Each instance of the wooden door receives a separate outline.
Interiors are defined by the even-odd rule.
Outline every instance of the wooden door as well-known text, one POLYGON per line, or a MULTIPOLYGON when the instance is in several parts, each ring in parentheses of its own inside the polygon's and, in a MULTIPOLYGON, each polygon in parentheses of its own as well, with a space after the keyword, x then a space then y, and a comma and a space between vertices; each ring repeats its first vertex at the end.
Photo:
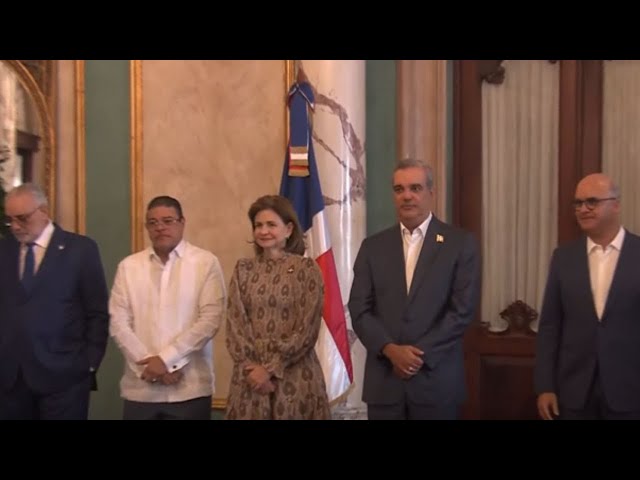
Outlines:
MULTIPOLYGON (((496 335, 488 332, 479 314, 466 334, 465 345, 467 379, 469 396, 463 411, 463 419, 537 419, 533 387, 533 373, 535 362, 535 334, 515 328, 505 334, 496 335)), ((603 75, 603 62, 599 60, 551 60, 560 63, 559 82, 558 219, 558 243, 563 243, 576 237, 579 233, 571 206, 576 184, 584 175, 601 170, 603 75)), ((463 60, 454 62, 454 113, 453 223, 473 232, 480 242, 482 235, 482 82, 500 84, 509 73, 502 60, 463 60)), ((510 322, 515 324, 519 316, 528 315, 527 306, 513 303, 510 307, 510 322)))

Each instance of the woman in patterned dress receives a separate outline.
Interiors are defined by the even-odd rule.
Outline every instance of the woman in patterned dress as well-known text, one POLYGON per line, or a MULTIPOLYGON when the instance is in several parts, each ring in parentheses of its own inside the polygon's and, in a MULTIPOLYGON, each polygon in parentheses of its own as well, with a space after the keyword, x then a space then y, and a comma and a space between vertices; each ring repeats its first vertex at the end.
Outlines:
POLYGON ((305 249, 303 235, 293 207, 287 199, 281 196, 272 195, 259 198, 250 208, 248 214, 253 230, 255 258, 238 260, 230 283, 226 330, 226 345, 234 363, 226 413, 226 419, 330 419, 330 412, 323 374, 315 349, 321 323, 324 284, 319 267, 314 260, 303 256, 305 249))

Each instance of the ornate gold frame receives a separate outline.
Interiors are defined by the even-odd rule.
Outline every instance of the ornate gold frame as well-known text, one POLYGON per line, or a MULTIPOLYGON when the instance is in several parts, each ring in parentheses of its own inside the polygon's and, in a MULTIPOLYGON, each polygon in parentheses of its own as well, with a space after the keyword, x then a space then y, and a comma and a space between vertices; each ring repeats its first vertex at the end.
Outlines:
POLYGON ((75 222, 77 234, 86 234, 86 134, 85 127, 86 123, 85 118, 85 60, 74 60, 75 94, 75 121, 76 143, 76 214, 75 222))
POLYGON ((130 116, 131 139, 130 148, 131 222, 131 251, 134 252, 141 250, 144 243, 143 237, 142 216, 143 188, 142 184, 143 178, 142 151, 143 142, 142 121, 142 60, 130 60, 130 103, 131 107, 130 116))
POLYGON ((41 122, 45 164, 45 179, 43 187, 48 198, 51 218, 55 218, 55 206, 56 194, 55 189, 56 181, 55 177, 56 167, 56 144, 54 123, 55 95, 55 72, 56 64, 54 60, 4 60, 4 62, 13 68, 23 86, 31 96, 35 104, 41 122))
MULTIPOLYGON (((285 60, 285 102, 286 100, 286 95, 288 95, 289 89, 295 81, 299 64, 299 60, 285 60)), ((285 138, 287 143, 289 141, 290 131, 289 125, 290 121, 289 109, 286 106, 285 113, 285 138)))

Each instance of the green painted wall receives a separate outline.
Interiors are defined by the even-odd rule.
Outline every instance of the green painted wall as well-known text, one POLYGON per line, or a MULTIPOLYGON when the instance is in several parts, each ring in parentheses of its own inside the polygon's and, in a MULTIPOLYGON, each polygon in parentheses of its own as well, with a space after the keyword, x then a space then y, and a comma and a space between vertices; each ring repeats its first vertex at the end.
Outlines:
MULTIPOLYGON (((130 135, 129 62, 125 60, 112 61, 101 60, 85 62, 86 170, 86 213, 87 235, 96 240, 100 248, 110 289, 118 262, 130 253, 130 166, 129 141, 130 135)), ((98 391, 92 394, 90 409, 90 419, 120 419, 122 412, 122 402, 119 396, 119 381, 122 371, 122 358, 118 349, 110 339, 108 350, 98 375, 98 391)))
POLYGON ((391 182, 393 167, 396 160, 396 60, 371 60, 366 62, 366 123, 367 213, 367 234, 372 234, 392 225, 396 219, 393 204, 391 182))

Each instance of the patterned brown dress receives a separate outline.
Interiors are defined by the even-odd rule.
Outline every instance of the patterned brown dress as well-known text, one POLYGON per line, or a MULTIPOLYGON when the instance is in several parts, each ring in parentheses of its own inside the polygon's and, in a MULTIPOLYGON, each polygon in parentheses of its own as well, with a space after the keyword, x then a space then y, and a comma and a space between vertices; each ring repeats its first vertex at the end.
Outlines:
POLYGON ((330 412, 323 374, 315 350, 315 346, 321 323, 324 287, 320 269, 312 259, 293 254, 286 254, 282 258, 274 260, 261 257, 239 260, 235 267, 229 290, 229 300, 226 327, 226 344, 234 363, 226 413, 226 419, 330 419, 330 412), (261 394, 252 390, 245 378, 244 367, 249 363, 258 363, 274 374, 275 392, 268 394, 261 394))

